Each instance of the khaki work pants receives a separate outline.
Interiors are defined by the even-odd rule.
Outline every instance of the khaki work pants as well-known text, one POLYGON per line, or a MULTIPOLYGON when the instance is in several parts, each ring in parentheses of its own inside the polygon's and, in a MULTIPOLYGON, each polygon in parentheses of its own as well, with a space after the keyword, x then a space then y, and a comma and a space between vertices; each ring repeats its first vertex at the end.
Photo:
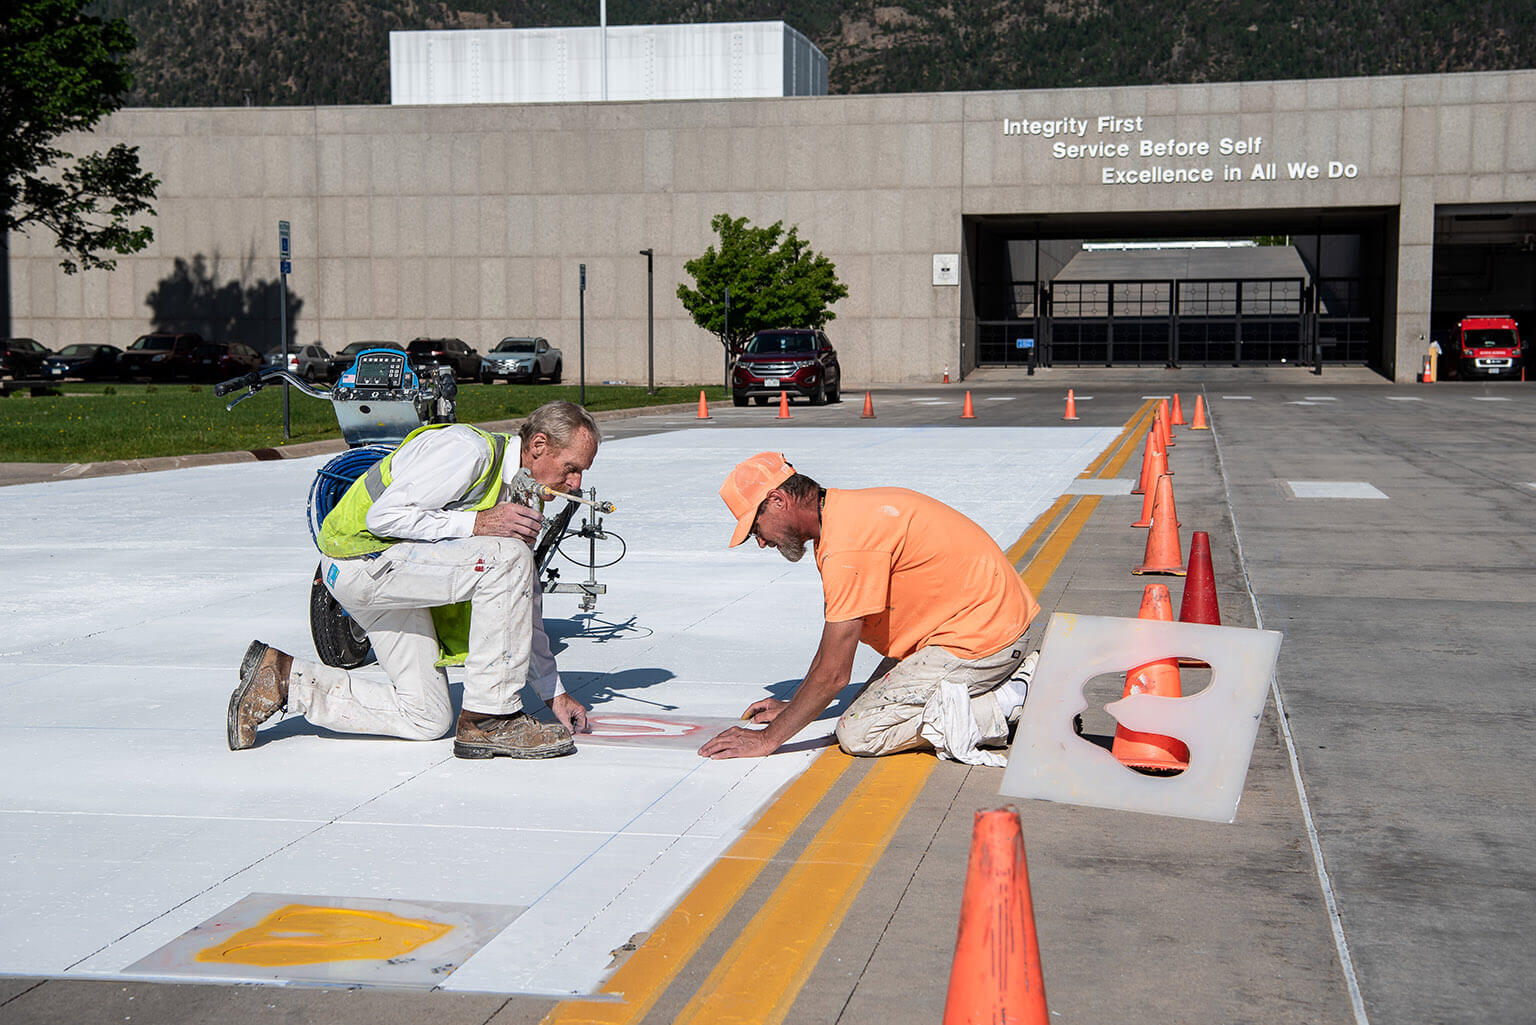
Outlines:
POLYGON ((1016 673, 1026 655, 1023 635, 1015 643, 990 656, 974 660, 963 659, 938 646, 922 648, 869 684, 842 715, 835 731, 841 747, 851 755, 874 756, 910 750, 928 750, 936 746, 922 734, 940 735, 951 752, 969 747, 964 738, 947 736, 949 729, 938 706, 941 683, 960 685, 970 697, 970 711, 981 743, 995 743, 1006 739, 1008 730, 1006 713, 992 692, 1016 673))
POLYGON ((465 665, 463 707, 474 712, 502 715, 520 711, 532 644, 533 562, 529 546, 519 539, 479 536, 441 541, 398 543, 372 559, 323 559, 321 576, 337 600, 367 633, 386 680, 296 658, 290 678, 289 707, 315 725, 340 732, 373 734, 416 739, 435 739, 447 733, 454 720, 446 672, 435 664, 440 652, 429 608, 464 601, 471 602, 469 650, 465 665))

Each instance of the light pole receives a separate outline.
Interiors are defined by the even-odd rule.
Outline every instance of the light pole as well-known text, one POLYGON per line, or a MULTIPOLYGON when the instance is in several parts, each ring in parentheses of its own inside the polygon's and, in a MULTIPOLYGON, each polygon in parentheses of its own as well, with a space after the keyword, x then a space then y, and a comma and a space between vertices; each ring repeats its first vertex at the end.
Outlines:
POLYGON ((656 391, 654 381, 654 299, 653 248, 647 248, 639 251, 640 255, 644 255, 647 259, 648 295, 648 384, 647 393, 654 395, 656 391))

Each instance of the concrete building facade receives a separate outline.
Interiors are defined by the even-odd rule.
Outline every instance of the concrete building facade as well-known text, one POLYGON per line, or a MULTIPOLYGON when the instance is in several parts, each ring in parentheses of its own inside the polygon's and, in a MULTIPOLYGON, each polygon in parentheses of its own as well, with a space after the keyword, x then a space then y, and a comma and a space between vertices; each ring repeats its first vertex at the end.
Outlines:
POLYGON ((1435 320, 1455 312, 1434 300, 1462 288, 1460 303, 1536 306, 1536 181, 1536 70, 1495 73, 1100 89, 557 105, 127 110, 110 117, 83 145, 133 144, 161 182, 153 246, 110 271, 64 275, 44 233, 10 239, 11 334, 35 337, 54 348, 76 341, 126 343, 153 325, 198 329, 204 295, 247 296, 238 329, 261 350, 277 345, 276 309, 250 307, 278 277, 278 220, 291 222, 295 341, 321 341, 334 351, 352 340, 453 335, 484 351, 505 335, 542 334, 573 354, 584 332, 588 380, 646 380, 646 247, 655 251, 657 382, 718 381, 721 345, 693 324, 675 295, 685 263, 714 242, 709 220, 718 213, 793 226, 834 264, 849 290, 829 328, 851 386, 933 380, 977 366, 993 283, 1017 291, 1024 272, 998 263, 1031 237, 1047 268, 1061 266, 1064 239, 1294 235, 1305 260, 1348 251, 1368 340, 1356 355, 1391 379, 1412 381, 1435 320), (1493 284, 1438 282, 1437 261, 1461 222, 1495 232, 1493 284))

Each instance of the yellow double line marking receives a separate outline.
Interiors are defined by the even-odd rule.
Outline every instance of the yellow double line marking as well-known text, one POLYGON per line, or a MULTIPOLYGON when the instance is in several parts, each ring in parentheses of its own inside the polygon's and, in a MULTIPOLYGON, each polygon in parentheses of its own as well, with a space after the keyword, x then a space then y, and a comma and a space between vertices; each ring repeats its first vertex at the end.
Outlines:
MULTIPOLYGON (((724 1025, 782 1022, 834 933, 937 763, 930 755, 881 757, 824 825, 676 1019, 677 1023, 724 1025)), ((623 1002, 568 1001, 555 1006, 543 1025, 630 1025, 644 1018, 688 961, 853 761, 837 748, 829 748, 810 765, 684 897, 658 928, 602 986, 603 996, 622 996, 623 1002)), ((1038 595, 1098 503, 1098 496, 1080 496, 1022 573, 1027 584, 1038 595)), ((1150 414, 1150 401, 1135 413, 1118 438, 1082 475, 1116 476, 1134 452, 1134 436, 1150 414)), ((1074 501, 1064 495, 1008 550, 1009 561, 1017 562, 1074 501)))
POLYGON ((674 908, 664 921, 606 982, 600 993, 623 996, 624 1003, 566 1002, 556 1006, 544 1020, 545 1025, 621 1025, 640 1021, 652 1008, 664 990, 800 824, 817 805, 853 760, 837 748, 830 748, 813 761, 674 908))

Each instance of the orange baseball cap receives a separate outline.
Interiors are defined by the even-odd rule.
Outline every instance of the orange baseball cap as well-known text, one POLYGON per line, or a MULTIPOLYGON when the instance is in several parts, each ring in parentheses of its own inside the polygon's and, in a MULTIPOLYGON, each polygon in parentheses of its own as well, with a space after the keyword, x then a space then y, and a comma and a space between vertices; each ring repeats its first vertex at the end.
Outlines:
POLYGON ((781 453, 764 451, 752 456, 736 465, 724 481, 719 493, 737 522, 729 547, 734 547, 744 542, 752 529, 758 508, 768 493, 796 472, 781 453))

